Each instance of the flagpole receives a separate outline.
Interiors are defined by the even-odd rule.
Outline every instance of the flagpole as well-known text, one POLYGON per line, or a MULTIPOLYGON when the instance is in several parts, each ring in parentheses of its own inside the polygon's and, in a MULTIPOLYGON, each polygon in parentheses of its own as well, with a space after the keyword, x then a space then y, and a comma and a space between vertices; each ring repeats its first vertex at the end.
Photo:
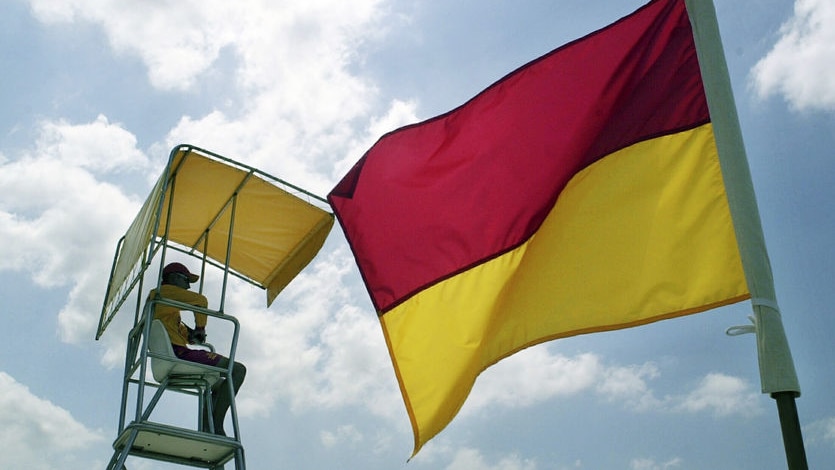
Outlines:
POLYGON ((777 304, 771 268, 766 248, 746 155, 722 45, 714 6, 712 0, 685 0, 692 27, 721 167, 748 289, 752 297, 762 392, 770 394, 777 404, 789 470, 804 470, 808 469, 795 400, 800 394, 799 384, 777 304))
POLYGON ((788 464, 790 469, 807 469, 808 467, 797 411, 795 399, 796 395, 792 392, 778 392, 771 395, 776 401, 778 409, 788 464))

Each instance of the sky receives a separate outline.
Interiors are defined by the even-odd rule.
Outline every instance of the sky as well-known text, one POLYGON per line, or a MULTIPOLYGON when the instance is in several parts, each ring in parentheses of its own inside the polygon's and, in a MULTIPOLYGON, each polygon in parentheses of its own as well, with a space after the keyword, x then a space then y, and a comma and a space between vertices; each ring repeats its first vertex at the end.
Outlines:
MULTIPOLYGON (((1 0, 0 11, 0 319, 0 468, 75 469, 105 468, 117 433, 124 345, 132 314, 122 312, 98 342, 94 338, 115 247, 164 167, 172 146, 187 142, 255 167, 323 196, 383 133, 451 110, 514 69, 551 50, 606 25, 640 7, 642 0, 556 0, 412 2, 396 0, 225 1, 221 0, 133 2, 70 0, 1 0)), ((561 470, 566 469, 786 469, 775 402, 761 391, 754 336, 727 337, 726 328, 748 323, 750 301, 631 329, 561 339, 524 350, 483 372, 456 420, 408 462, 414 440, 378 321, 341 230, 335 226, 322 251, 269 309, 260 290, 233 282, 227 308, 243 324, 237 358, 250 370, 237 401, 249 469, 561 470)), ((827 0, 714 0, 784 324, 803 393, 796 401, 810 468, 835 468, 835 346, 835 316, 826 302, 835 278, 835 190, 835 27, 835 4, 827 0)), ((174 419, 191 419, 190 408, 175 401, 161 408, 174 419)), ((167 469, 172 465, 130 458, 130 470, 167 469)))

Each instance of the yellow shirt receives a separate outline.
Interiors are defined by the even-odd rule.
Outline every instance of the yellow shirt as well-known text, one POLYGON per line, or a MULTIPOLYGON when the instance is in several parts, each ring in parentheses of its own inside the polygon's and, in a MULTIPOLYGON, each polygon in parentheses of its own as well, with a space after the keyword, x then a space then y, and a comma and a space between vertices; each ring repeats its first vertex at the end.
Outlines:
MULTIPOLYGON (((188 344, 188 335, 186 327, 181 322, 180 310, 173 306, 157 303, 155 306, 154 319, 161 320, 167 331, 172 344, 176 345, 185 346, 188 344)), ((207 308, 208 304, 207 298, 201 294, 169 284, 165 284, 160 287, 160 297, 204 308, 207 308)), ((194 312, 195 327, 205 327, 207 320, 207 315, 202 313, 194 312)), ((153 299, 156 295, 157 291, 154 289, 149 292, 148 300, 153 299)))

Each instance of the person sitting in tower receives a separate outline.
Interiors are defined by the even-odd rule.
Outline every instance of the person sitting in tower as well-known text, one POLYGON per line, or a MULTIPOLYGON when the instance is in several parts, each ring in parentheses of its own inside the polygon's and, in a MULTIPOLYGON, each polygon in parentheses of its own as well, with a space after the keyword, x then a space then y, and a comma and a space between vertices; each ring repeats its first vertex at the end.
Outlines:
MULTIPOLYGON (((187 344, 205 344, 206 337, 205 328, 209 317, 205 314, 193 310, 195 328, 190 328, 182 322, 179 308, 161 303, 156 303, 154 307, 154 319, 159 319, 163 324, 169 336, 175 355, 180 359, 221 368, 228 369, 229 359, 225 356, 201 349, 190 349, 187 344)), ((159 297, 207 309, 208 301, 204 295, 189 290, 191 283, 198 281, 199 276, 190 272, 184 264, 173 262, 163 268, 162 281, 158 294, 156 289, 151 290, 148 297, 149 300, 159 297)), ((211 389, 213 415, 212 420, 216 434, 225 435, 223 424, 233 398, 229 391, 229 387, 220 380, 211 389)), ((242 363, 235 361, 232 368, 231 378, 236 395, 246 375, 246 368, 242 363)), ((207 416, 204 415, 204 431, 208 430, 207 416)))

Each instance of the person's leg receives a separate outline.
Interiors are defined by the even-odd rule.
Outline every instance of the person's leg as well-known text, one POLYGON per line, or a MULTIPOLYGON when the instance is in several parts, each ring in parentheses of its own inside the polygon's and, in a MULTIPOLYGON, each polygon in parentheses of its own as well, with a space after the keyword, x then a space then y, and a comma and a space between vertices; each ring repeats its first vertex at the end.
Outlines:
MULTIPOLYGON (((226 414, 232 402, 233 397, 229 394, 229 388, 225 381, 220 381, 212 388, 213 410, 213 421, 216 434, 225 435, 223 426, 226 414)), ((246 368, 243 364, 236 361, 233 365, 231 377, 235 396, 237 394, 245 378, 246 372, 246 368)), ((222 368, 228 368, 229 363, 228 358, 221 356, 220 360, 215 366, 222 368)))
MULTIPOLYGON (((191 349, 185 346, 171 344, 176 356, 181 359, 197 363, 224 368, 228 368, 228 359, 221 355, 201 349, 191 349)), ((211 391, 211 400, 213 408, 217 406, 218 392, 227 388, 222 386, 224 382, 220 380, 211 391)), ((210 432, 209 419, 214 419, 213 416, 209 416, 207 408, 205 406, 202 411, 202 432, 210 432)), ((236 382, 236 393, 242 379, 236 382)), ((221 420, 220 434, 222 431, 222 420, 224 415, 222 413, 221 420)), ((233 370, 233 376, 235 375, 233 370)))

